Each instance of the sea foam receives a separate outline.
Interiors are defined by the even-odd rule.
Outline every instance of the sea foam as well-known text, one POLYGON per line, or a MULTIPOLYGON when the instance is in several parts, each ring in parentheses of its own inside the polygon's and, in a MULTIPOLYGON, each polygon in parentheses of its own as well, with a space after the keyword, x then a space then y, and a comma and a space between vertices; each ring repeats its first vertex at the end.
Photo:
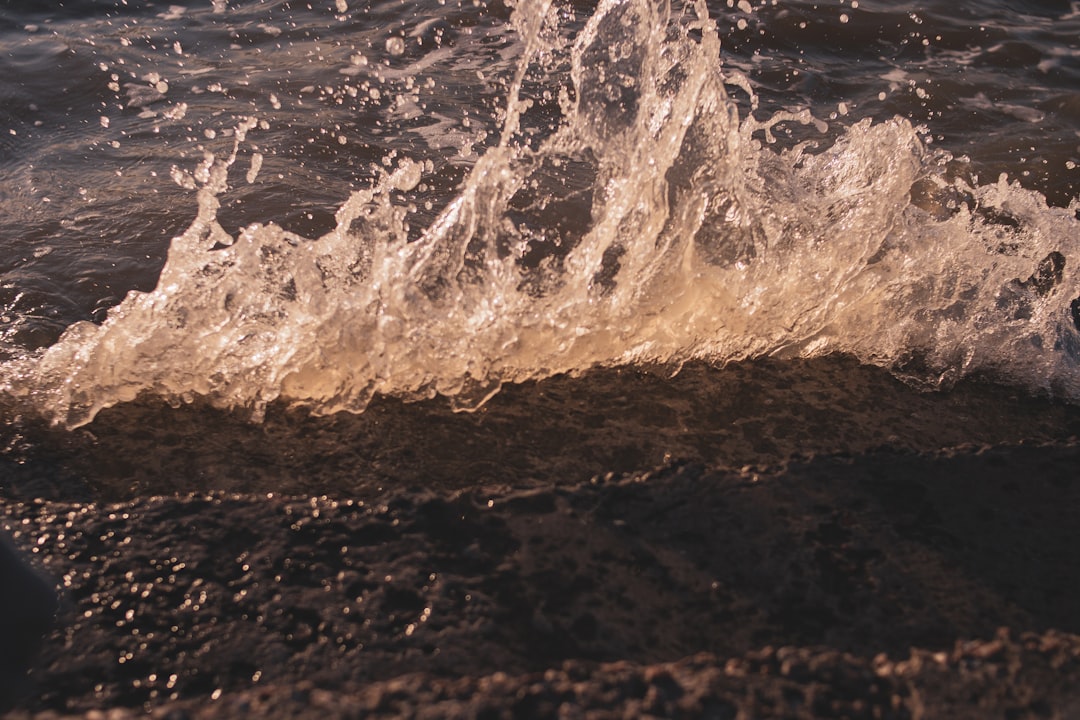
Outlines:
POLYGON ((178 403, 198 397, 260 417, 268 404, 280 400, 322 414, 363 410, 375 394, 417 399, 444 395, 460 409, 476 408, 506 383, 605 366, 706 361, 721 363, 759 356, 802 357, 844 352, 934 388, 975 373, 1075 401, 1080 399, 1079 203, 1059 209, 1005 177, 981 186, 956 177, 951 157, 929 150, 916 127, 901 116, 831 128, 803 109, 762 118, 739 109, 731 94, 754 95, 748 80, 721 65, 721 39, 702 2, 682 4, 641 0, 604 0, 583 26, 565 22, 567 9, 551 1, 521 3, 512 14, 521 54, 505 100, 500 136, 483 151, 443 212, 425 229, 412 228, 412 207, 430 169, 425 157, 397 157, 380 180, 343 200, 332 232, 310 239, 285 231, 270 216, 232 236, 217 222, 221 201, 245 175, 242 158, 257 117, 235 129, 233 150, 173 176, 194 193, 198 217, 172 244, 155 291, 130 293, 101 324, 76 323, 53 346, 3 366, 2 391, 57 421, 74 426, 89 422, 99 410, 147 393, 178 403), (779 127, 802 127, 798 140, 776 142, 779 127))

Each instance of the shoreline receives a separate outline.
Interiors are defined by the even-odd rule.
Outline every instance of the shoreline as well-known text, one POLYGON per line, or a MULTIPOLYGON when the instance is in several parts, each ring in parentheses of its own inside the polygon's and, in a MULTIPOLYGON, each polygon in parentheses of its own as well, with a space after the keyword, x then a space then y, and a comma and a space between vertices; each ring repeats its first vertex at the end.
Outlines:
POLYGON ((90 427, 69 432, 23 424, 6 431, 21 436, 0 459, 0 529, 61 591, 61 606, 10 718, 99 717, 463 717, 621 715, 748 717, 1076 717, 1080 710, 1080 568, 1074 557, 1080 542, 1080 409, 973 382, 946 393, 920 393, 877 369, 833 358, 793 363, 765 361, 720 369, 690 366, 672 380, 636 371, 605 370, 506 389, 478 414, 455 414, 440 404, 383 402, 363 416, 306 419, 282 410, 258 427, 208 408, 137 405, 107 411, 90 427))
POLYGON ((252 423, 244 412, 216 409, 204 400, 173 407, 160 400, 144 399, 103 410, 91 424, 70 431, 0 406, 7 423, 0 430, 0 498, 115 501, 158 495, 219 492, 324 495, 364 500, 397 487, 424 487, 449 492, 491 483, 524 486, 575 485, 596 476, 638 472, 672 462, 691 462, 717 468, 778 468, 793 458, 887 450, 932 453, 960 446, 1058 442, 1080 436, 1080 405, 1030 395, 1017 388, 966 379, 948 391, 927 391, 906 384, 882 368, 864 365, 845 355, 806 360, 759 359, 715 368, 701 362, 684 365, 677 374, 658 368, 595 368, 574 376, 563 375, 505 387, 476 412, 454 412, 446 398, 415 402, 378 397, 364 413, 315 417, 274 404, 260 423, 252 423))

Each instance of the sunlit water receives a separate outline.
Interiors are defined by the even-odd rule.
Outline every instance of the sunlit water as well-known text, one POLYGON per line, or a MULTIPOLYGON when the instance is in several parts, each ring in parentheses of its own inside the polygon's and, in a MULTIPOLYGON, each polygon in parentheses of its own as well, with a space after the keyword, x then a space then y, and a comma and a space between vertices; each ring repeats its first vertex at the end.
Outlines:
POLYGON ((563 2, 362 2, 343 0, 304 3, 213 0, 179 4, 89 1, 44 11, 36 3, 8 2, 0 11, 0 141, 2 389, 6 406, 75 426, 140 395, 240 409, 257 420, 275 400, 318 414, 364 410, 375 397, 448 398, 459 408, 475 408, 504 385, 602 366, 662 366, 845 353, 932 388, 974 375, 1075 402, 1080 394, 1080 4, 1056 2, 563 2))

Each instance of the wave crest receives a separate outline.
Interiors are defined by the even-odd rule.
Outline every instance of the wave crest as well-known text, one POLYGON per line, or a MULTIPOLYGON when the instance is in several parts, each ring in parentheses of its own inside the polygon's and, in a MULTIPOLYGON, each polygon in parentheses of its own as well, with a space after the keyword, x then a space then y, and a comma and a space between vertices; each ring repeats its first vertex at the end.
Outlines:
POLYGON ((238 127, 231 156, 209 160, 187 180, 197 189, 198 218, 173 244, 155 291, 130 294, 100 326, 80 322, 44 353, 7 364, 3 389, 69 426, 89 422, 99 410, 149 392, 179 403, 198 396, 260 416, 267 404, 279 399, 324 413, 362 410, 376 393, 417 399, 445 394, 464 410, 482 404, 501 384, 604 365, 848 353, 934 386, 977 372, 1080 400, 1080 306, 1078 208, 1048 208, 1044 198, 1007 181, 974 188, 946 177, 940 156, 929 152, 908 120, 861 121, 839 132, 834 142, 773 143, 780 123, 825 127, 807 112, 783 112, 765 120, 742 116, 724 87, 749 85, 719 65, 720 39, 701 2, 680 6, 648 0, 603 1, 581 30, 560 26, 557 3, 527 3, 516 8, 513 21, 523 47, 498 142, 484 153, 444 212, 417 238, 409 225, 414 192, 429 171, 422 158, 403 159, 373 187, 352 194, 337 211, 337 228, 317 240, 299 237, 268 221, 231 236, 216 222, 219 199, 255 120, 238 127))

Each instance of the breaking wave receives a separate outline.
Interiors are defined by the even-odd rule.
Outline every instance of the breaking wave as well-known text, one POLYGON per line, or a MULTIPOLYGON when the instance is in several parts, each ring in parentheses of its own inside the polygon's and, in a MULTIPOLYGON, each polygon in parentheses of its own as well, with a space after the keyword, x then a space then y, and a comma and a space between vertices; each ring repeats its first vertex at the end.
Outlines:
POLYGON ((376 394, 416 399, 445 395, 461 410, 478 407, 504 384, 607 365, 725 362, 760 356, 804 357, 843 352, 933 387, 975 374, 1080 401, 1080 201, 1059 209, 1005 177, 983 186, 966 179, 958 162, 925 146, 918 129, 902 117, 829 127, 805 110, 758 118, 749 81, 720 64, 720 38, 702 2, 681 5, 645 0, 603 0, 586 23, 567 22, 568 8, 544 0, 519 4, 511 18, 522 52, 505 103, 501 129, 440 215, 426 229, 414 226, 433 164, 423 157, 397 157, 380 180, 342 202, 333 231, 314 239, 285 231, 270 218, 230 236, 216 215, 236 178, 258 175, 260 156, 247 147, 248 137, 261 131, 255 117, 236 128, 233 150, 173 176, 197 196, 198 217, 172 244, 155 291, 130 293, 100 325, 77 322, 52 346, 3 366, 3 392, 68 426, 89 422, 99 410, 150 393, 178 403, 199 397, 258 416, 278 399, 321 414, 362 411, 376 394))

